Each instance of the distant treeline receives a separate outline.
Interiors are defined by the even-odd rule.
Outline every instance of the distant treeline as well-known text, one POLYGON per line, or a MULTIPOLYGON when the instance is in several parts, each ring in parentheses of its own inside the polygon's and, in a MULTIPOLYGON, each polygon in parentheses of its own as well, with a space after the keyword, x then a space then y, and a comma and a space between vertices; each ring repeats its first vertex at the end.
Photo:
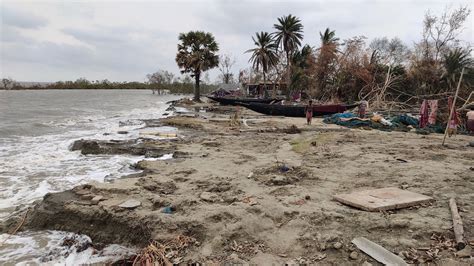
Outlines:
MULTIPOLYGON (((13 90, 42 90, 53 89, 57 90, 70 89, 99 90, 115 89, 124 90, 154 90, 160 92, 164 92, 166 91, 173 94, 192 94, 194 90, 194 84, 183 82, 175 82, 167 84, 148 83, 138 82, 111 82, 107 80, 99 81, 90 81, 81 78, 75 81, 62 81, 46 84, 35 84, 26 86, 13 81, 7 86, 2 86, 2 89, 13 90)), ((211 92, 218 87, 215 85, 202 84, 200 89, 205 93, 211 92)))

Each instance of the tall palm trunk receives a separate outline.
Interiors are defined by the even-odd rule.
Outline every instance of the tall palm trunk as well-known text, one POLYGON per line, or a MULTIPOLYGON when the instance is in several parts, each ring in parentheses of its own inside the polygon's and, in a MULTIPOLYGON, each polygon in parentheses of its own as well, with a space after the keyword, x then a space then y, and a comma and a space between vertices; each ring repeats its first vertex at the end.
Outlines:
POLYGON ((290 93, 291 77, 291 67, 290 54, 287 50, 286 54, 287 56, 287 77, 286 94, 288 101, 290 97, 290 93))
POLYGON ((263 84, 264 82, 263 87, 263 96, 265 96, 266 86, 266 74, 264 70, 263 73, 263 84))
POLYGON ((200 72, 196 72, 195 75, 195 80, 194 97, 194 101, 200 102, 200 72))

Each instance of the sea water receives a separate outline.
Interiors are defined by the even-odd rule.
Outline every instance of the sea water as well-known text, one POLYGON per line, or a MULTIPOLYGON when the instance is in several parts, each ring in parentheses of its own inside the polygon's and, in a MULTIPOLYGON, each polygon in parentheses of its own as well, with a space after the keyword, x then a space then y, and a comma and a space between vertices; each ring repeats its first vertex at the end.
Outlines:
MULTIPOLYGON (((42 198, 46 193, 69 189, 77 185, 93 181, 106 182, 136 171, 129 166, 144 158, 139 156, 115 155, 81 155, 79 151, 70 151, 71 144, 77 139, 130 139, 139 137, 140 128, 144 127, 143 119, 157 119, 164 115, 168 106, 166 102, 178 99, 177 95, 153 95, 149 90, 28 90, 24 91, 0 91, 0 220, 5 219, 10 215, 23 210, 34 201, 42 198), (127 131, 127 134, 119 134, 118 131, 127 131)), ((0 264, 11 263, 40 263, 44 256, 58 248, 58 244, 69 233, 52 231, 34 232, 26 231, 8 238, 7 234, 0 235, 0 264)), ((63 255, 52 259, 52 263, 93 262, 111 256, 116 257, 115 251, 125 253, 131 251, 115 245, 109 253, 99 258, 88 251, 77 253, 72 250, 55 253, 63 255)))

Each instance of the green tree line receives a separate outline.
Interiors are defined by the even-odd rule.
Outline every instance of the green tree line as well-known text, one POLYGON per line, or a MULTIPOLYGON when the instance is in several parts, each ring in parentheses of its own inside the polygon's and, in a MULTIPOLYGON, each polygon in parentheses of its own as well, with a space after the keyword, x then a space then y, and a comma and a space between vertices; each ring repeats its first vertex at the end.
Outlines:
MULTIPOLYGON (((194 85, 190 81, 186 79, 183 81, 174 79, 167 81, 156 80, 151 78, 149 78, 147 82, 111 82, 107 80, 97 81, 91 81, 81 78, 74 81, 60 81, 44 85, 38 84, 34 84, 30 86, 21 85, 21 84, 10 79, 4 82, 3 89, 12 90, 35 90, 42 89, 40 90, 50 89, 54 90, 71 89, 98 90, 118 89, 121 90, 153 90, 161 92, 168 92, 174 94, 192 94, 194 91, 194 85)), ((205 94, 216 89, 216 85, 206 84, 202 84, 202 90, 205 94)), ((156 73, 154 73, 155 77, 160 75, 161 71, 156 73)))
POLYGON ((252 39, 255 48, 245 51, 252 54, 249 61, 256 74, 243 78, 251 83, 268 81, 287 85, 287 94, 297 91, 306 92, 311 98, 323 101, 346 101, 367 100, 377 103, 392 101, 402 102, 423 97, 452 94, 459 79, 461 70, 465 69, 460 95, 467 98, 471 92, 474 79, 474 63, 471 52, 471 42, 462 42, 458 38, 471 12, 470 8, 462 6, 456 9, 447 9, 440 16, 426 12, 423 22, 423 31, 420 39, 410 47, 396 37, 390 39, 386 37, 377 38, 368 43, 365 36, 357 36, 342 40, 338 38, 335 31, 328 28, 319 33, 320 46, 303 45, 304 28, 300 19, 292 14, 278 18, 273 26, 274 32, 257 32, 252 39))

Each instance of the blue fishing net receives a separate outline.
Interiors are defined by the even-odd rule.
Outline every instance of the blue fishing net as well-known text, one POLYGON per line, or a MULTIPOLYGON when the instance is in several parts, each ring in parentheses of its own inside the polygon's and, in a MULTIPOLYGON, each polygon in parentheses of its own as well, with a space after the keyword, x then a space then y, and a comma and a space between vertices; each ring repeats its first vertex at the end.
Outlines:
POLYGON ((411 130, 411 128, 415 128, 417 133, 421 134, 440 133, 444 133, 445 125, 441 124, 429 125, 424 128, 418 128, 419 120, 412 116, 405 114, 397 115, 393 115, 385 118, 393 125, 384 125, 378 122, 371 121, 370 119, 366 120, 362 120, 358 118, 355 114, 347 112, 348 113, 340 113, 328 116, 324 118, 323 122, 329 124, 335 124, 346 127, 353 128, 371 128, 379 130, 388 131, 401 131, 406 132, 411 130))

